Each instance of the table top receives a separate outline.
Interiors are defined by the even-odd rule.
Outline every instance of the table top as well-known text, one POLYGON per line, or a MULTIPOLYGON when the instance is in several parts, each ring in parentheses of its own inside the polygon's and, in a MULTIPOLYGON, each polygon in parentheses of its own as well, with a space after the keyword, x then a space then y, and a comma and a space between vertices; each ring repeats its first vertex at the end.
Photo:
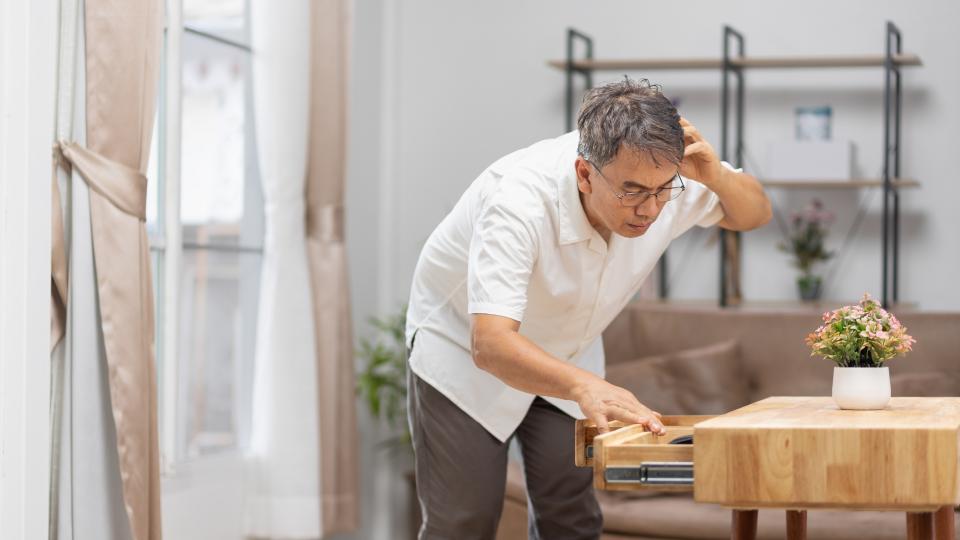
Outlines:
POLYGON ((894 398, 887 409, 875 411, 840 410, 829 397, 772 397, 712 419, 694 425, 695 499, 699 501, 744 508, 760 507, 892 509, 931 511, 938 507, 960 503, 960 398, 894 398))
POLYGON ((805 429, 893 429, 900 428, 959 431, 960 427, 960 397, 894 397, 886 409, 871 411, 841 410, 830 397, 771 397, 695 425, 698 430, 731 428, 740 429, 780 429, 784 428, 805 429))

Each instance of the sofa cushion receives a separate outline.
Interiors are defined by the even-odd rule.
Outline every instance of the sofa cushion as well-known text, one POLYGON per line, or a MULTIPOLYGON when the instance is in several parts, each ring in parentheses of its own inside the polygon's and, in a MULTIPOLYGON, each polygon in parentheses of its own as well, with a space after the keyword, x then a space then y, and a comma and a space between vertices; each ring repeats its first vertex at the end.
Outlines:
POLYGON ((640 358, 606 367, 606 379, 611 383, 629 390, 643 403, 652 409, 666 415, 701 414, 722 414, 738 408, 748 403, 749 391, 747 379, 743 375, 738 356, 739 347, 737 340, 728 340, 706 346, 640 358))
POLYGON ((891 392, 894 397, 955 396, 960 396, 960 374, 947 372, 924 372, 902 373, 891 372, 891 392))

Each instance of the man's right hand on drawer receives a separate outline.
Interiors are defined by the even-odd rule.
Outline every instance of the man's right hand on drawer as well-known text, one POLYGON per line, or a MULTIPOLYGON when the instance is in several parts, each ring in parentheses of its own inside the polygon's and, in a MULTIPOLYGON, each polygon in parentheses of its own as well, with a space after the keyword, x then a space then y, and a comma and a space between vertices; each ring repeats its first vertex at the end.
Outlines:
POLYGON ((628 390, 611 384, 603 379, 595 376, 590 376, 582 381, 573 392, 575 399, 586 417, 595 423, 599 433, 605 433, 609 431, 608 422, 615 420, 630 424, 642 424, 650 431, 661 436, 667 432, 660 421, 661 415, 645 406, 628 390))

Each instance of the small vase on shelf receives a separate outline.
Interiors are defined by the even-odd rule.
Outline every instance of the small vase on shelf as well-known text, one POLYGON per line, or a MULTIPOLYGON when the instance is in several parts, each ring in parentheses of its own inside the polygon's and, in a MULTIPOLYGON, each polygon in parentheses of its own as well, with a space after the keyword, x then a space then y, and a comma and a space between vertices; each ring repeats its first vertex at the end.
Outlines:
POLYGON ((822 277, 811 274, 803 274, 797 278, 797 283, 800 296, 803 301, 816 301, 820 299, 822 287, 822 277))

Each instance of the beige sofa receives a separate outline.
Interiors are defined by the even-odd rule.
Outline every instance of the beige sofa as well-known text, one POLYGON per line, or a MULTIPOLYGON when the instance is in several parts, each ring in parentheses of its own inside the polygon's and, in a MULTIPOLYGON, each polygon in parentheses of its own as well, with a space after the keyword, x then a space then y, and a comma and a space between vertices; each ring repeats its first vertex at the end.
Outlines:
MULTIPOLYGON (((641 401, 664 414, 719 414, 766 397, 776 395, 830 395, 833 364, 821 358, 811 357, 803 338, 820 324, 821 311, 808 308, 789 310, 756 310, 639 303, 629 305, 604 334, 608 380, 633 390, 641 401)), ((719 506, 694 503, 690 494, 639 494, 598 492, 604 516, 604 539, 711 539, 730 538, 730 511, 719 506)), ((913 353, 890 361, 894 396, 960 396, 960 313, 895 312, 917 341, 913 353)), ((906 537, 905 515, 895 512, 859 512, 813 511, 808 513, 808 538, 829 540, 898 539, 906 537)), ((526 539, 526 498, 520 465, 512 463, 508 476, 507 492, 498 539, 503 540, 526 539)), ((764 510, 759 512, 758 539, 785 538, 784 511, 764 510)))

